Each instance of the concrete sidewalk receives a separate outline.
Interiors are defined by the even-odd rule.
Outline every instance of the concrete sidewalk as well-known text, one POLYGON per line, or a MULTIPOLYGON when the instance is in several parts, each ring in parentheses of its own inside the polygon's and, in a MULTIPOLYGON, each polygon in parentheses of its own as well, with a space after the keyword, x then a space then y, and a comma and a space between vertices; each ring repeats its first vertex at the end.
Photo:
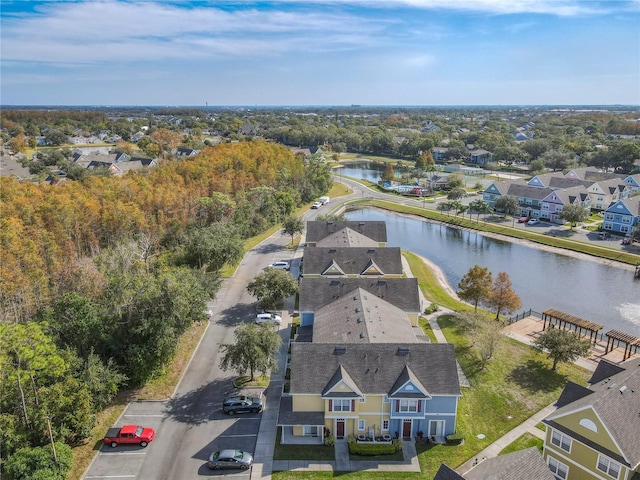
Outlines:
POLYGON ((464 475, 476 465, 487 458, 495 457, 507 446, 513 442, 525 433, 529 433, 540 438, 544 438, 544 433, 535 426, 556 409, 553 403, 540 411, 498 439, 486 448, 478 453, 472 458, 457 468, 456 470, 459 474, 464 475))

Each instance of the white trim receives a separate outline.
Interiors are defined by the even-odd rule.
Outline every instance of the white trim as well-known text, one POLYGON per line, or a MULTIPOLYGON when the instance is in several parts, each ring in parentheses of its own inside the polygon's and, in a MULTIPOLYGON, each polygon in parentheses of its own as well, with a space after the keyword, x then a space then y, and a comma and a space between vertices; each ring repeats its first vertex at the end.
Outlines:
POLYGON ((365 422, 366 421, 362 419, 358 419, 357 430, 360 431, 364 431, 366 426, 365 422))
POLYGON ((601 472, 614 479, 617 480, 619 479, 624 467, 623 465, 607 456, 599 453, 596 463, 596 469, 601 472), (618 473, 615 477, 608 472, 609 468, 612 463, 618 466, 618 473), (599 466, 601 459, 607 460, 607 470, 606 472, 600 469, 599 466))
MULTIPOLYGON (((587 472, 591 476, 600 480, 611 480, 599 475, 599 470, 592 470, 587 468, 583 465, 564 455, 565 451, 558 451, 553 448, 549 448, 549 445, 545 444, 543 455, 546 453, 547 458, 549 456, 547 451, 553 452, 554 456, 561 458, 566 462, 578 468, 583 471, 587 472)), ((554 447, 553 445, 550 446, 554 447)))
POLYGON ((572 449, 573 439, 572 437, 568 435, 563 433, 559 430, 552 428, 551 431, 551 444, 560 449, 570 454, 572 449), (558 435, 558 445, 553 442, 555 433, 558 435), (564 443, 568 443, 568 449, 563 448, 563 439, 565 441, 564 443))
POLYGON ((569 473, 570 469, 569 466, 560 461, 556 458, 552 456, 547 456, 547 464, 553 475, 558 478, 565 480, 569 479, 569 473), (561 476, 556 473, 560 466, 565 468, 565 475, 561 476), (551 463, 552 461, 556 464, 553 468, 555 468, 556 472, 553 471, 552 467, 551 463))

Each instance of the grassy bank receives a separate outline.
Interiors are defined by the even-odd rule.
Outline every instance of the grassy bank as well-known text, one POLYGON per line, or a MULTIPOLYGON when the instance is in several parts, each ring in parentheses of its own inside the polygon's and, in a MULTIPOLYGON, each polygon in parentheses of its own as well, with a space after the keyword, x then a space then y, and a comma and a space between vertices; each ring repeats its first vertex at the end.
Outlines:
MULTIPOLYGON (((359 208, 368 205, 400 213, 414 215, 444 223, 459 228, 491 233, 526 240, 543 245, 569 250, 632 265, 636 265, 640 260, 640 254, 625 252, 615 249, 575 240, 570 238, 538 233, 528 230, 512 228, 510 219, 504 223, 485 222, 482 218, 478 219, 460 216, 456 216, 452 213, 448 215, 435 210, 399 204, 391 201, 375 200, 370 199, 358 203, 359 208)), ((572 232, 568 231, 566 234, 570 236, 572 232)))

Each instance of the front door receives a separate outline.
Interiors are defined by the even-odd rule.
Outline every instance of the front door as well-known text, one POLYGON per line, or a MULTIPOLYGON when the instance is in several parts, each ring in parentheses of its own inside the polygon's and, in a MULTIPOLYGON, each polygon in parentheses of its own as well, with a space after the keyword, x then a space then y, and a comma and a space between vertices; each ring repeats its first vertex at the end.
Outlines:
POLYGON ((412 424, 412 420, 403 420, 403 424, 402 433, 403 438, 410 438, 411 436, 412 424))
POLYGON ((338 419, 336 422, 336 438, 340 439, 344 438, 345 425, 345 421, 342 419, 338 419))

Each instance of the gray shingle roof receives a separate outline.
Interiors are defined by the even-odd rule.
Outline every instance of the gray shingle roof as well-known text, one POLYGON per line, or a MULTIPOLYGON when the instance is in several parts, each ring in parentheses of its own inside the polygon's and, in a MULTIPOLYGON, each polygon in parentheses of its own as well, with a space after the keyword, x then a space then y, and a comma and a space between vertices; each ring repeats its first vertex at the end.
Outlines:
POLYGON ((407 365, 431 395, 460 395, 460 390, 454 348, 452 344, 429 344, 425 343, 407 344, 336 344, 292 343, 291 348, 291 373, 290 390, 291 394, 320 394, 330 383, 337 369, 342 366, 363 394, 389 394, 397 380, 402 374, 407 365))
POLYGON ((318 309, 315 313, 313 328, 313 342, 320 343, 391 343, 408 342, 413 343, 418 341, 406 312, 383 300, 363 289, 358 287, 335 301, 318 309))
POLYGON ((325 237, 316 243, 316 247, 369 247, 374 248, 378 246, 378 242, 347 227, 340 230, 325 237))
POLYGON ((401 252, 400 247, 354 247, 348 248, 344 247, 328 248, 317 246, 304 248, 304 274, 322 274, 333 261, 337 264, 346 275, 361 275, 373 260, 384 275, 403 275, 401 252))
POLYGON ((280 405, 277 424, 280 425, 324 425, 324 411, 302 411, 292 412, 292 396, 285 395, 280 398, 280 405))
POLYGON ((640 463, 640 444, 638 437, 640 430, 640 360, 632 360, 620 365, 625 368, 625 370, 590 386, 593 394, 585 396, 563 406, 546 418, 550 423, 571 412, 585 408, 592 408, 602 421, 620 448, 624 457, 634 470, 640 463))
POLYGON ((511 183, 508 188, 508 195, 512 195, 516 197, 525 198, 530 198, 536 200, 541 200, 555 190, 548 187, 541 187, 531 186, 526 184, 516 183, 511 183))
POLYGON ((441 464, 441 465, 433 480, 465 480, 464 477, 459 474, 445 464, 441 464))
POLYGON ((307 228, 306 238, 308 242, 317 242, 328 236, 345 228, 349 228, 354 231, 368 237, 377 242, 387 242, 386 222, 382 221, 341 221, 335 222, 317 221, 308 221, 307 228))
POLYGON ((359 278, 301 278, 300 283, 300 302, 299 311, 304 312, 315 312, 322 307, 327 305, 344 296, 350 294, 357 288, 361 288, 388 302, 406 312, 416 313, 421 311, 417 280, 413 278, 378 278, 363 277, 359 278))
POLYGON ((537 447, 531 447, 526 449, 484 460, 464 475, 465 480, 556 480, 540 453, 537 447))

